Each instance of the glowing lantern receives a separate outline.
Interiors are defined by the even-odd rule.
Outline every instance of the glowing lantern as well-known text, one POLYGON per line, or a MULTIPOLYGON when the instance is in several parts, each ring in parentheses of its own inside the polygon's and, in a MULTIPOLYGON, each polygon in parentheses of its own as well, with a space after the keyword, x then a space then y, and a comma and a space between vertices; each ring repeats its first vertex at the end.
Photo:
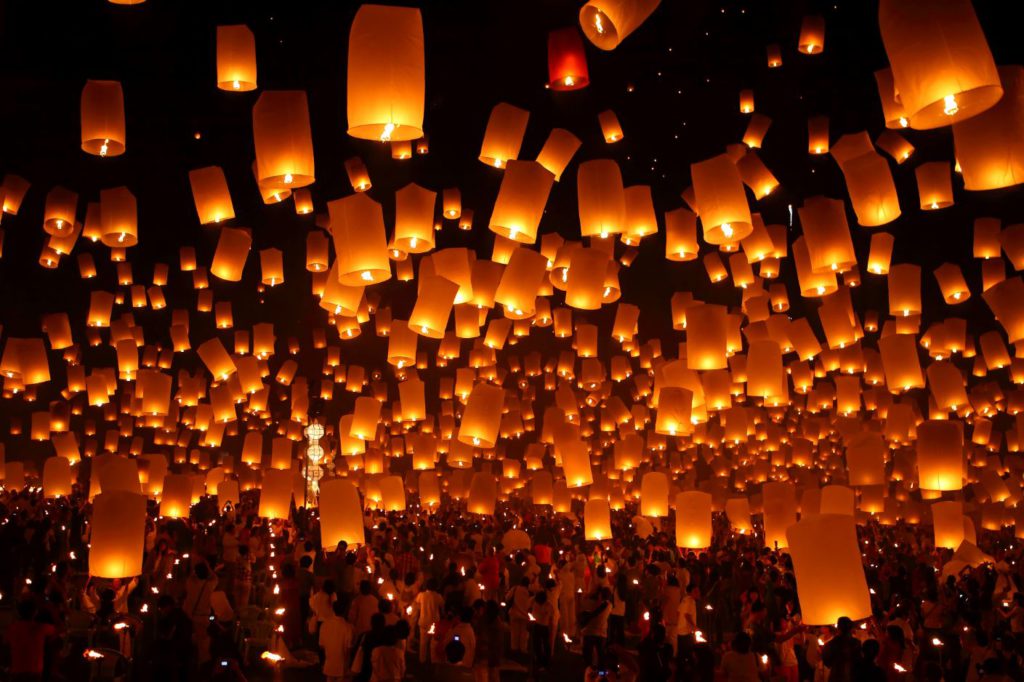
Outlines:
POLYGON ((893 236, 887 232, 877 232, 872 234, 868 258, 868 271, 877 275, 885 275, 889 274, 892 253, 894 242, 893 236))
POLYGON ((501 387, 486 383, 479 383, 474 385, 468 397, 457 437, 459 442, 481 448, 492 448, 497 441, 504 401, 504 391, 501 387))
POLYGON ((263 475, 258 512, 259 516, 268 519, 285 519, 289 517, 293 483, 293 474, 291 470, 269 469, 263 471, 263 475))
POLYGON ((917 462, 919 487, 924 490, 941 491, 962 489, 965 468, 962 424, 954 420, 927 420, 917 426, 917 462))
POLYGON ((100 238, 103 244, 112 247, 131 247, 137 244, 138 240, 137 209, 136 200, 133 194, 125 187, 110 188, 100 191, 101 218, 101 231, 100 238))
POLYGON ((1000 101, 983 113, 953 125, 955 156, 967 190, 985 190, 1009 187, 1024 182, 1024 68, 1017 66, 998 67, 1004 93, 1000 101))
POLYGON ((843 201, 819 197, 814 197, 806 200, 804 206, 799 209, 799 214, 812 272, 846 272, 855 266, 857 261, 848 225, 846 221, 845 207, 843 201))
POLYGON ((932 503, 931 508, 935 548, 957 549, 965 539, 965 527, 963 509, 963 503, 959 501, 944 501, 932 503))
POLYGON ((753 230, 752 221, 739 171, 729 156, 725 154, 691 165, 694 193, 699 207, 704 239, 711 244, 725 244, 739 241, 747 237, 753 230))
POLYGON ((796 507, 795 488, 791 482, 766 482, 762 487, 765 545, 770 548, 783 548, 788 546, 786 531, 796 520, 796 507))
POLYGON ((583 518, 583 523, 585 531, 585 539, 589 541, 597 541, 610 540, 612 536, 610 508, 608 500, 601 498, 591 498, 585 503, 583 518))
POLYGON ((256 174, 260 186, 273 190, 290 190, 312 184, 315 180, 314 159, 307 98, 305 91, 263 91, 254 106, 252 113, 256 160, 256 174))
POLYGON ((529 112, 506 103, 499 103, 493 109, 489 117, 482 144, 479 159, 483 163, 498 168, 503 168, 509 160, 517 159, 529 117, 529 112))
POLYGON ((390 280, 391 274, 382 209, 380 205, 363 192, 328 203, 336 255, 337 278, 340 283, 349 286, 364 286, 390 280))
POLYGON ((621 126, 614 111, 610 110, 606 110, 599 113, 598 118, 599 122, 605 142, 611 144, 619 141, 623 138, 623 134, 621 126))
POLYGON ((490 218, 489 229, 497 234, 520 243, 531 244, 535 242, 540 221, 543 215, 550 191, 555 178, 550 171, 537 162, 511 160, 508 164, 490 218))
POLYGON ((934 210, 944 208, 953 205, 953 196, 949 162, 931 162, 919 165, 915 170, 917 181, 921 210, 934 210))
MULTIPOLYGON (((675 501, 676 515, 675 534, 677 547, 685 549, 701 549, 710 547, 712 535, 712 495, 701 491, 691 490, 678 493, 675 501)), ((746 522, 749 526, 749 506, 746 515, 746 522)), ((742 523, 741 517, 738 523, 742 523)))
POLYGON ((842 616, 856 621, 872 616, 871 599, 864 573, 853 515, 821 514, 803 519, 786 530, 797 583, 803 622, 810 625, 831 626, 842 616))
POLYGON ((969 0, 946 0, 936 3, 908 4, 894 0, 883 0, 879 7, 879 27, 893 75, 894 86, 911 127, 918 129, 931 129, 959 122, 981 113, 996 104, 1004 93, 999 76, 985 37, 969 0))
POLYGON ((727 309, 723 306, 706 304, 688 308, 686 318, 687 340, 687 367, 691 369, 704 370, 723 369, 727 367, 728 332, 727 309))
POLYGON ((124 98, 120 82, 113 81, 100 81, 88 80, 82 92, 81 99, 81 139, 82 149, 87 153, 103 157, 111 157, 123 154, 125 150, 125 125, 124 98))
POLYGON ((819 54, 823 51, 825 42, 825 22, 823 17, 819 15, 808 15, 803 18, 798 41, 798 48, 799 52, 809 55, 814 55, 819 54))
POLYGON ((536 300, 545 276, 547 260, 542 254, 525 248, 514 250, 507 266, 502 273, 500 281, 494 295, 494 301, 504 306, 507 315, 516 319, 531 317, 536 312, 536 300))
POLYGON ((873 227, 885 224, 898 218, 901 213, 898 196, 889 166, 883 157, 876 152, 866 132, 844 135, 831 149, 831 153, 842 170, 853 207, 859 224, 866 227, 873 227))
POLYGON ((423 137, 423 125, 425 94, 425 63, 422 19, 419 9, 366 4, 357 10, 349 35, 347 96, 348 133, 355 138, 384 141, 409 141, 423 137))
POLYGON ((743 136, 742 140, 743 144, 752 149, 757 149, 761 147, 765 136, 771 124, 771 119, 764 115, 755 113, 751 117, 743 136))
POLYGON ((609 260, 605 252, 596 248, 577 248, 572 251, 565 286, 566 295, 565 300, 566 304, 574 308, 586 310, 596 310, 600 308, 603 302, 604 292, 609 260))
POLYGON ((618 234, 624 230, 626 221, 626 208, 625 193, 620 169, 615 161, 604 159, 586 161, 579 166, 577 180, 579 213, 582 236, 587 237, 599 236, 603 239, 610 234, 618 234))
POLYGON ((581 144, 580 140, 570 132, 556 127, 550 133, 535 161, 554 175, 554 180, 559 181, 566 167, 581 144))
POLYGON ((613 50, 630 34, 639 27, 660 4, 660 0, 589 0, 580 10, 579 21, 585 35, 594 45, 603 50, 613 50))
POLYGON ((64 457, 48 457, 44 462, 42 482, 43 494, 46 499, 51 499, 69 496, 72 491, 72 481, 71 460, 64 457))
POLYGON ((235 215, 231 198, 223 171, 220 167, 210 166, 189 171, 189 179, 200 224, 206 225, 232 219, 235 215))
POLYGON ((380 507, 384 512, 399 511, 405 511, 406 507, 405 489, 403 481, 400 476, 386 476, 380 479, 381 504, 380 507))
POLYGON ((454 301, 459 289, 459 285, 443 277, 432 275, 426 275, 419 278, 419 290, 416 301, 408 322, 410 328, 418 334, 426 337, 439 339, 443 337, 452 309, 454 301))
POLYGON ((364 192, 370 189, 372 186, 368 172, 365 165, 361 159, 357 157, 353 157, 345 161, 345 165, 346 173, 353 188, 357 192, 364 192))
POLYGON ((191 475, 186 474, 167 474, 164 479, 161 496, 160 507, 160 515, 166 518, 188 518, 191 509, 193 484, 191 475))
POLYGON ((217 87, 222 90, 236 92, 251 91, 257 89, 257 68, 255 40, 251 30, 246 25, 225 25, 217 27, 217 87))
POLYGON ((574 26, 551 31, 548 35, 547 49, 548 57, 549 87, 553 90, 559 91, 576 90, 585 87, 589 84, 589 75, 583 43, 578 30, 574 26))
POLYGON ((115 490, 98 494, 93 501, 89 558, 89 574, 94 577, 112 579, 136 577, 141 574, 146 530, 146 497, 137 493, 115 490))
POLYGON ((223 280, 235 282, 240 281, 252 242, 251 234, 246 229, 223 227, 221 232, 210 269, 211 274, 223 280))
POLYGON ((673 261, 688 261, 696 258, 699 251, 697 240, 697 216, 683 206, 679 208, 665 213, 666 249, 666 259, 673 261))
POLYGON ((342 540, 350 547, 357 547, 365 543, 365 531, 362 521, 363 517, 359 491, 350 481, 340 478, 320 481, 319 511, 320 519, 321 543, 325 550, 332 552, 342 540))
POLYGON ((470 482, 467 509, 469 513, 485 515, 493 515, 497 498, 497 481, 493 475, 483 472, 475 472, 470 482))
POLYGON ((640 513, 644 516, 655 517, 668 516, 668 508, 669 482, 666 474, 659 472, 647 472, 643 477, 641 482, 640 513))

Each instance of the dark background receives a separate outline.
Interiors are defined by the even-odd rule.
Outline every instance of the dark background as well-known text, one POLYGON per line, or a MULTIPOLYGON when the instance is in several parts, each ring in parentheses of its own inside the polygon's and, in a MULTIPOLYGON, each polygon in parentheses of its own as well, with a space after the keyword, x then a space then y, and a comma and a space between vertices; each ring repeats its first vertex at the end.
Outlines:
MULTIPOLYGON (((96 0, 63 1, 9 0, 0 3, 0 172, 19 174, 33 183, 17 216, 3 216, 5 237, 0 265, 0 322, 5 336, 39 336, 41 314, 67 310, 81 345, 90 288, 117 289, 108 248, 82 240, 55 272, 38 266, 45 195, 56 183, 80 192, 80 215, 101 189, 126 184, 138 199, 140 244, 128 251, 136 282, 149 284, 154 262, 172 266, 165 311, 131 310, 148 343, 167 344, 171 308, 191 308, 193 347, 214 333, 212 315, 196 314, 190 274, 178 270, 178 247, 195 244, 201 265, 210 265, 218 228, 198 226, 186 171, 211 164, 225 168, 237 216, 232 225, 253 227, 254 243, 242 283, 210 279, 216 300, 232 300, 235 329, 270 320, 276 324, 279 362, 289 335, 310 349, 310 328, 326 324, 304 272, 305 238, 314 217, 295 215, 293 203, 263 206, 252 176, 251 106, 264 89, 304 89, 309 97, 318 179, 311 189, 319 212, 327 201, 352 193, 342 163, 353 154, 365 159, 373 182, 372 197, 383 204, 390 231, 394 191, 412 181, 436 191, 457 185, 476 218, 470 234, 445 221, 437 246, 469 246, 488 259, 494 237, 486 228, 502 173, 476 161, 488 114, 497 102, 507 101, 532 113, 520 157, 533 159, 553 126, 568 128, 584 143, 551 195, 541 230, 579 239, 575 176, 579 161, 608 156, 619 162, 626 184, 652 184, 658 216, 683 204, 678 194, 689 185, 689 166, 740 140, 748 120, 737 107, 740 88, 754 89, 757 110, 774 120, 759 154, 783 185, 778 192, 754 204, 768 223, 789 223, 787 206, 817 194, 847 199, 841 174, 831 157, 806 154, 806 119, 823 113, 831 118, 831 138, 866 129, 874 140, 885 129, 872 71, 886 65, 874 2, 718 2, 665 0, 645 24, 610 53, 586 43, 591 86, 578 92, 547 91, 547 31, 578 23, 579 1, 430 0, 417 3, 424 19, 427 78, 425 128, 430 140, 430 155, 394 162, 386 146, 347 137, 345 76, 348 30, 359 3, 339 0, 274 2, 154 0, 130 8, 96 0), (121 157, 101 159, 80 151, 79 98, 86 79, 118 79, 125 90, 128 151, 121 157), (240 95, 215 88, 215 26, 245 22, 257 38, 259 91, 240 95), (828 26, 824 55, 809 57, 795 52, 802 15, 822 13, 828 26), (286 283, 260 296, 258 250, 274 245, 285 253, 286 283), (613 146, 603 143, 596 114, 609 107, 617 113, 626 138, 613 146), (87 283, 79 278, 75 257, 82 249, 94 253, 100 277, 87 283), (776 41, 783 48, 783 68, 768 70, 765 46, 776 41)), ((972 218, 987 214, 1013 224, 1022 212, 1017 189, 967 194, 955 177, 956 206, 939 212, 919 212, 913 167, 924 161, 952 160, 952 133, 947 129, 905 133, 918 150, 909 162, 892 168, 901 196, 902 218, 883 228, 897 236, 893 261, 921 264, 925 314, 922 329, 944 314, 966 317, 974 334, 995 324, 980 297, 980 265, 971 258, 972 218), (943 305, 931 271, 942 262, 959 262, 975 297, 954 309, 943 305)), ((665 262, 663 234, 646 239, 632 267, 621 271, 622 301, 641 305, 640 338, 660 337, 669 356, 683 334, 671 330, 669 299, 674 291, 689 290, 702 299, 738 306, 741 292, 727 281, 712 287, 700 262, 665 262)), ((1016 3, 986 0, 974 4, 997 64, 1022 63, 1016 3)), ((384 367, 386 343, 374 336, 372 321, 359 339, 342 343, 342 362, 384 367)), ((853 294, 858 310, 886 311, 886 283, 862 270, 863 286, 853 294)), ((415 284, 392 282, 376 287, 397 318, 406 317, 415 298, 415 284)), ((814 302, 800 302, 790 258, 781 263, 795 316, 808 315, 817 329, 814 302)), ((64 384, 58 354, 51 353, 52 383, 39 388, 40 410, 64 384)), ((324 351, 303 354, 303 370, 315 392, 324 351)), ((848 213, 861 264, 865 263, 870 233, 848 213)), ((85 348, 86 364, 114 364, 113 347, 85 348)), ((549 330, 537 330, 521 345, 555 353, 549 330)), ((322 408, 333 419, 350 409, 351 393, 322 408)), ((574 319, 611 320, 613 305, 599 313, 574 313, 574 319)), ((4 399, 0 412, 21 412, 20 401, 4 399)), ((421 340, 420 348, 432 356, 437 341, 421 340)), ((219 332, 230 351, 233 332, 219 332)), ((195 357, 174 361, 193 368, 195 357)))

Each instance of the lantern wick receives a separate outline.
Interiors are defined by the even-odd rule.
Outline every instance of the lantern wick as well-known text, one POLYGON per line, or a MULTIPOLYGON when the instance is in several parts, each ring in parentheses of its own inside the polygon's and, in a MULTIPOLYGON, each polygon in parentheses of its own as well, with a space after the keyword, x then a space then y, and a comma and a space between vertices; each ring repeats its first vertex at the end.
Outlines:
POLYGON ((954 94, 949 94, 944 97, 944 107, 943 112, 948 116, 952 116, 959 112, 959 107, 954 94))

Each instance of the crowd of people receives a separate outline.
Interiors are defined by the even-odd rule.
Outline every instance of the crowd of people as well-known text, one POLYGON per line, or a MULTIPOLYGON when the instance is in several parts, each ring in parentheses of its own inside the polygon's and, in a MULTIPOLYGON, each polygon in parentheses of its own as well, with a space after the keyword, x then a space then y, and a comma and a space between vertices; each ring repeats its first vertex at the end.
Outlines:
POLYGON ((209 496, 194 506, 189 519, 150 518, 142 574, 132 579, 108 580, 88 577, 89 503, 82 495, 48 501, 32 490, 0 492, 0 605, 5 616, 3 666, 13 680, 76 680, 119 671, 154 680, 239 679, 288 670, 304 679, 395 681, 414 675, 428 679, 505 679, 670 680, 830 680, 1024 680, 1024 551, 1012 528, 979 532, 979 545, 993 560, 951 572, 951 551, 934 548, 930 527, 869 521, 857 527, 874 616, 856 623, 844 617, 830 627, 802 623, 798 588, 787 552, 765 547, 761 534, 736 534, 723 514, 716 517, 713 544, 706 552, 677 550, 671 532, 620 511, 613 516, 613 540, 586 542, 578 518, 515 501, 504 504, 493 518, 467 514, 455 500, 434 511, 365 512, 366 542, 358 546, 320 547, 316 509, 294 508, 289 521, 261 519, 249 492, 237 507, 220 510, 209 496))

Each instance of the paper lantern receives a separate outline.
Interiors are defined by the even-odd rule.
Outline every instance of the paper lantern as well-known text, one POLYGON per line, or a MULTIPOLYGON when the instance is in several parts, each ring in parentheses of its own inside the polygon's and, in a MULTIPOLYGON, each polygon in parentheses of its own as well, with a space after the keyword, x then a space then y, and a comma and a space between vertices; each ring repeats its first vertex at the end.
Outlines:
POLYGON ((126 140, 125 127, 124 98, 121 83, 114 81, 87 80, 81 96, 81 145, 84 152, 103 157, 119 156, 124 153, 126 140))
POLYGON ((100 191, 101 218, 101 233, 100 238, 103 244, 112 247, 131 247, 137 244, 138 240, 137 209, 135 196, 125 187, 110 188, 100 191))
POLYGON ((947 263, 938 267, 934 273, 944 299, 947 304, 955 304, 963 302, 970 298, 970 291, 967 286, 959 266, 953 264, 947 263))
POLYGON ((799 214, 812 272, 845 272, 856 266, 857 261, 848 225, 846 221, 845 207, 842 201, 818 196, 805 200, 804 206, 799 209, 799 214))
POLYGON ((590 0, 580 9, 579 18, 581 27, 588 40, 602 50, 613 50, 629 35, 641 25, 660 4, 660 0, 590 0))
POLYGON ((891 130, 886 130, 876 140, 876 146, 889 154, 899 165, 910 158, 915 149, 914 146, 901 135, 891 130))
POLYGON ((235 215, 231 198, 223 171, 220 167, 210 166, 189 171, 189 179, 200 224, 206 225, 232 219, 235 215))
MULTIPOLYGON (((740 534, 749 534, 753 532, 753 526, 750 519, 751 513, 749 501, 746 497, 739 497, 726 499, 725 511, 732 530, 740 534)), ((679 513, 680 503, 677 496, 677 519, 679 513)), ((677 527, 677 537, 679 535, 677 527)))
POLYGON ((840 485, 831 485, 822 487, 819 514, 835 514, 853 516, 855 509, 855 497, 853 489, 840 485))
POLYGON ((346 173, 353 188, 357 192, 364 192, 370 189, 372 186, 368 172, 365 165, 361 159, 357 157, 353 157, 345 160, 345 165, 346 173))
POLYGON ((488 165, 498 168, 503 168, 509 160, 517 159, 529 117, 529 112, 506 103, 499 103, 493 108, 488 121, 483 140, 479 157, 480 161, 488 165))
POLYGON ((1017 185, 1024 181, 1024 68, 1017 66, 1005 66, 998 69, 1004 93, 998 103, 982 113, 953 125, 955 156, 964 180, 965 190, 984 190, 1004 188, 1017 185))
POLYGON ((739 172, 729 156, 725 154, 691 165, 691 172, 696 200, 699 207, 704 239, 709 243, 716 245, 737 242, 748 236, 753 230, 751 217, 739 172))
POLYGON ((265 469, 263 473, 258 513, 259 516, 268 519, 287 519, 289 515, 292 496, 293 474, 291 470, 265 469))
POLYGON ((642 516, 659 517, 668 515, 668 506, 669 484, 667 476, 660 472, 649 472, 643 475, 641 482, 640 511, 642 516))
POLYGON ((502 272, 500 281, 494 295, 494 301, 504 306, 506 315, 515 319, 522 319, 534 316, 536 309, 536 300, 545 276, 547 260, 542 254, 525 248, 521 248, 514 251, 507 265, 502 272))
POLYGON ((483 472, 475 472, 470 482, 468 499, 466 509, 470 514, 493 515, 497 498, 497 481, 493 475, 483 472))
POLYGON ((256 174, 260 186, 273 190, 291 190, 312 184, 315 179, 313 147, 306 92, 301 91, 279 90, 262 92, 253 108, 252 114, 256 161, 256 174))
POLYGON ((31 184, 22 177, 9 173, 4 176, 2 184, 0 184, 0 194, 3 213, 17 215, 25 195, 31 184))
MULTIPOLYGON (((701 491, 691 490, 678 493, 675 499, 676 516, 675 533, 677 547, 684 549, 703 549, 711 546, 712 532, 712 495, 701 491)), ((746 522, 749 527, 749 507, 747 511, 746 522)))
POLYGON ((829 150, 829 120, 827 116, 816 116, 808 119, 808 152, 813 155, 826 154, 829 150))
POLYGON ((876 227, 892 221, 901 215, 898 196, 888 163, 875 150, 866 132, 845 135, 832 147, 831 152, 843 172, 851 202, 859 224, 866 227, 876 227))
POLYGON ((589 541, 597 541, 610 540, 612 536, 610 507, 607 499, 591 498, 584 505, 583 523, 585 532, 585 539, 589 541))
POLYGON ((843 616, 855 621, 872 616, 871 599, 864 573, 853 515, 822 514, 806 518, 791 526, 787 531, 789 550, 797 583, 797 595, 800 601, 802 622, 809 625, 832 626, 843 616))
POLYGON ((626 221, 626 209, 625 192, 620 169, 615 161, 606 159, 598 159, 580 163, 577 176, 578 204, 581 229, 581 235, 585 237, 605 237, 623 232, 626 221))
POLYGON ((78 194, 59 186, 51 189, 47 196, 44 211, 44 231, 48 234, 60 237, 66 237, 72 234, 75 228, 78 194))
POLYGON ((193 486, 192 477, 187 474, 167 474, 164 479, 160 504, 160 516, 173 519, 188 518, 190 514, 193 486))
POLYGON ((584 487, 592 484, 594 479, 590 461, 590 457, 586 443, 574 437, 567 437, 563 440, 556 443, 556 450, 560 452, 562 460, 562 464, 566 485, 570 488, 584 487))
POLYGON ((42 482, 43 494, 46 499, 51 499, 69 496, 72 492, 72 481, 71 460, 64 457, 48 457, 44 462, 42 482))
POLYGON ((570 132, 556 127, 550 133, 535 161, 554 175, 554 180, 559 181, 566 167, 581 144, 580 140, 570 132))
POLYGON ((356 399, 351 423, 349 427, 348 435, 365 441, 372 440, 376 433, 381 411, 381 403, 373 397, 363 396, 356 399))
POLYGON ((255 39, 250 29, 244 25, 225 25, 217 27, 216 39, 217 49, 217 87, 222 90, 237 92, 251 91, 257 89, 257 67, 255 39))
POLYGON ((434 472, 426 471, 420 473, 418 490, 420 503, 421 507, 434 507, 439 505, 441 501, 440 485, 438 475, 434 472))
POLYGON ((787 530, 796 520, 796 509, 795 488, 792 483, 784 482, 767 482, 762 487, 765 545, 770 548, 783 548, 788 547, 787 530))
POLYGON ((252 242, 251 234, 246 229, 222 227, 210 269, 211 274, 223 280, 236 282, 241 280, 245 265, 252 242))
POLYGON ((898 98, 891 69, 885 68, 879 70, 874 73, 881 103, 886 127, 892 129, 899 129, 908 127, 909 123, 902 104, 898 98))
POLYGON ((409 141, 423 137, 423 125, 425 94, 425 62, 422 18, 419 10, 415 8, 364 4, 357 10, 349 35, 347 94, 348 133, 355 138, 384 141, 409 141))
POLYGON ((350 547, 358 547, 365 543, 365 530, 363 524, 362 506, 358 490, 350 481, 338 478, 321 481, 319 503, 321 546, 328 551, 333 551, 342 540, 350 547))
POLYGON ((598 310, 604 302, 604 292, 609 261, 607 254, 602 250, 595 248, 577 248, 572 251, 565 286, 565 303, 574 308, 585 310, 598 310))
POLYGON ((771 124, 771 119, 766 116, 754 113, 751 117, 743 136, 742 140, 743 144, 750 148, 755 149, 762 147, 764 138, 771 124))
POLYGON ((940 161, 920 164, 915 170, 917 181, 921 210, 934 210, 944 208, 953 205, 953 194, 949 163, 940 161))
POLYGON ((691 434, 694 428, 691 419, 693 400, 693 392, 687 388, 668 386, 664 386, 658 391, 657 408, 657 416, 655 424, 655 433, 673 436, 691 434))
POLYGON ((963 503, 959 501, 944 501, 931 503, 931 509, 935 548, 957 549, 965 539, 965 518, 963 512, 963 503))
POLYGON ((981 113, 996 104, 1004 93, 999 76, 985 37, 969 0, 945 0, 941 2, 908 4, 894 0, 883 0, 879 6, 879 28, 892 71, 895 89, 912 128, 931 129, 959 122, 981 113))
POLYGON ((619 141, 623 138, 623 134, 621 126, 614 111, 610 110, 606 110, 598 113, 598 119, 605 142, 611 144, 619 141))
POLYGON ((486 383, 479 383, 474 385, 468 397, 457 437, 459 442, 481 448, 493 448, 497 441, 504 401, 504 391, 501 387, 486 383))
POLYGON ((878 340, 878 346, 885 374, 886 383, 891 393, 898 393, 907 391, 911 389, 924 387, 924 380, 921 369, 914 337, 908 334, 894 334, 878 340))
POLYGON ((744 184, 750 187, 757 199, 762 199, 770 195, 779 185, 778 181, 755 152, 749 150, 736 164, 744 184))
POLYGON ((783 368, 781 348, 777 342, 769 339, 750 341, 747 358, 747 395, 768 398, 783 398, 788 395, 786 377, 783 368))
POLYGON ((665 213, 666 259, 673 261, 687 261, 695 259, 699 251, 697 240, 697 216, 686 208, 682 207, 665 213))
POLYGON ((454 301, 459 289, 459 285, 443 277, 432 275, 426 275, 419 278, 419 290, 416 301, 408 322, 410 328, 418 334, 426 337, 439 339, 443 337, 452 309, 454 301))
POLYGON ((924 490, 941 491, 962 489, 965 470, 962 423, 954 420, 926 420, 917 426, 917 462, 919 487, 924 490))
POLYGON ((547 46, 549 79, 548 84, 551 89, 557 91, 577 90, 586 87, 589 83, 589 74, 582 40, 576 27, 572 26, 549 32, 547 46))
POLYGON ((819 15, 809 15, 803 17, 798 42, 798 51, 804 54, 811 55, 819 54, 824 50, 825 38, 825 21, 823 17, 819 15))
POLYGON ((497 234, 520 243, 531 244, 535 242, 539 225, 555 178, 550 171, 537 162, 510 160, 507 165, 491 215, 489 229, 497 234))
POLYGON ((381 503, 380 507, 384 512, 401 511, 405 511, 406 507, 405 489, 403 481, 400 476, 385 476, 380 479, 381 503))
POLYGON ((89 574, 94 577, 110 579, 131 578, 141 574, 146 530, 146 497, 137 493, 115 490, 98 494, 93 501, 89 555, 89 574))
POLYGON ((894 238, 890 233, 884 232, 877 232, 872 234, 868 258, 868 271, 877 275, 889 275, 891 258, 894 242, 894 238))
POLYGON ((723 369, 727 367, 728 332, 727 321, 727 309, 723 306, 706 304, 688 308, 686 317, 687 339, 687 365, 688 369, 705 370, 723 369))
MULTIPOLYGON (((217 505, 219 510, 224 511, 229 505, 232 507, 237 507, 240 498, 238 481, 227 479, 223 479, 216 484, 217 505)), ((323 523, 322 512, 321 506, 321 528, 323 523)))
POLYGON ((391 275, 382 209, 380 205, 363 192, 328 202, 334 241, 338 282, 348 286, 363 286, 378 283, 390 279, 391 275))

